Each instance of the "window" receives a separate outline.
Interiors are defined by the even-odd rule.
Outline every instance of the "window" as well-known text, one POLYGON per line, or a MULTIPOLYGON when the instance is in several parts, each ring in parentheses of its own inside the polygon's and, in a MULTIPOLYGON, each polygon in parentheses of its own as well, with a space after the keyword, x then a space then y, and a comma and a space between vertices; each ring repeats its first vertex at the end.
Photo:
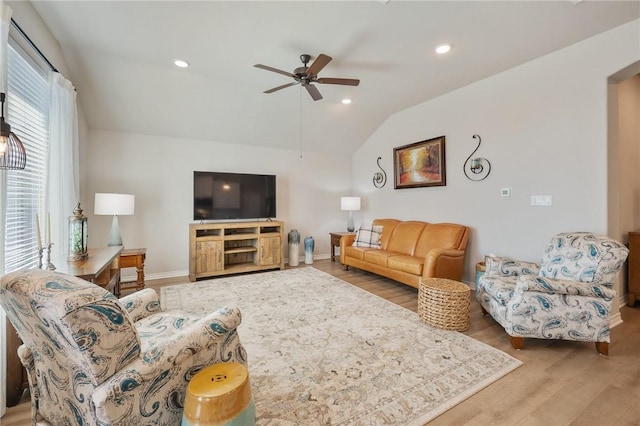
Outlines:
POLYGON ((36 224, 36 212, 40 219, 40 231, 44 232, 46 220, 44 216, 46 177, 47 173, 49 89, 48 79, 42 68, 35 64, 23 50, 10 39, 8 58, 7 120, 24 145, 27 153, 26 169, 19 171, 7 171, 7 187, 5 245, 5 273, 22 268, 36 267, 38 263, 36 224))

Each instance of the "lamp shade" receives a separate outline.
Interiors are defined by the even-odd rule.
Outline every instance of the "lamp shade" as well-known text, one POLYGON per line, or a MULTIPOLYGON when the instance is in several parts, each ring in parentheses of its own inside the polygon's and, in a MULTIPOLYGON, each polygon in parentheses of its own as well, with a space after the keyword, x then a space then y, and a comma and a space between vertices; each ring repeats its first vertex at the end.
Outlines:
POLYGON ((361 206, 361 201, 360 197, 341 197, 341 210, 350 211, 359 211, 361 206))
POLYGON ((130 194, 100 193, 95 193, 94 215, 133 215, 134 213, 135 196, 130 194))

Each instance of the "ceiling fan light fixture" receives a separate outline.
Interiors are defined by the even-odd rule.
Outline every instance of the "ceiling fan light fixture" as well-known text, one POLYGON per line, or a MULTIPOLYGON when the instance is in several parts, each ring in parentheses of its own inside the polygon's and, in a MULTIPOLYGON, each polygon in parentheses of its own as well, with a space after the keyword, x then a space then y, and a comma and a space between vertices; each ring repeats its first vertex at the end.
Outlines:
POLYGON ((438 45, 434 48, 435 52, 439 54, 443 54, 448 53, 451 49, 451 45, 447 43, 443 43, 438 45))
POLYGON ((330 56, 320 53, 308 67, 308 63, 311 59, 311 55, 307 54, 300 55, 300 59, 304 66, 295 69, 292 73, 261 64, 255 64, 254 67, 287 76, 293 78, 294 82, 286 84, 264 91, 263 93, 271 93, 298 84, 305 88, 315 102, 323 98, 314 83, 321 84, 341 85, 352 86, 358 86, 360 82, 358 79, 346 78, 324 78, 318 77, 318 73, 333 59, 330 56))
POLYGON ((189 67, 189 63, 188 62, 183 60, 177 59, 178 60, 174 60, 174 64, 178 67, 183 68, 185 68, 189 67))

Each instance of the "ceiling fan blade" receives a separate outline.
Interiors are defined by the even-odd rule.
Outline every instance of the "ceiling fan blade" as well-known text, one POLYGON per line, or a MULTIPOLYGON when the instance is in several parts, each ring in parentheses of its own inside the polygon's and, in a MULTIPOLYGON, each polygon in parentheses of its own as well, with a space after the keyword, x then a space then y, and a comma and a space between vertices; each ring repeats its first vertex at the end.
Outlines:
POLYGON ((255 64, 254 67, 269 71, 292 77, 292 78, 296 78, 297 77, 293 74, 289 72, 281 70, 268 66, 260 64, 255 64))
POLYGON ((332 58, 324 54, 319 54, 318 56, 307 70, 307 75, 317 75, 332 59, 332 58))
POLYGON ((334 84, 339 85, 358 86, 360 82, 361 81, 357 79, 335 78, 319 78, 318 77, 317 82, 321 84, 334 84))
POLYGON ((297 82, 293 82, 282 85, 265 91, 263 93, 267 94, 272 93, 279 90, 295 85, 299 84, 299 82, 295 81, 297 82))
POLYGON ((308 84, 304 86, 307 90, 310 95, 313 99, 315 101, 322 99, 322 97, 320 93, 316 87, 310 84, 308 84))

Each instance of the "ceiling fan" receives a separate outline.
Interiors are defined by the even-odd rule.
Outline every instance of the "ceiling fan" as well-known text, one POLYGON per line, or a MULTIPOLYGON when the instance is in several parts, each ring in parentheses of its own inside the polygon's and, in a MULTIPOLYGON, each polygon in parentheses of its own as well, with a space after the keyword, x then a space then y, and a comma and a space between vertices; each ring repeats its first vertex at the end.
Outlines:
POLYGON ((282 74, 293 78, 295 81, 262 92, 268 94, 289 87, 300 84, 306 89, 315 102, 323 98, 317 88, 310 83, 358 86, 360 81, 357 79, 335 78, 320 78, 316 75, 333 59, 325 54, 319 54, 318 56, 308 68, 307 65, 311 59, 311 55, 307 54, 303 54, 299 56, 303 66, 295 69, 292 73, 261 64, 254 65, 254 67, 282 74))

